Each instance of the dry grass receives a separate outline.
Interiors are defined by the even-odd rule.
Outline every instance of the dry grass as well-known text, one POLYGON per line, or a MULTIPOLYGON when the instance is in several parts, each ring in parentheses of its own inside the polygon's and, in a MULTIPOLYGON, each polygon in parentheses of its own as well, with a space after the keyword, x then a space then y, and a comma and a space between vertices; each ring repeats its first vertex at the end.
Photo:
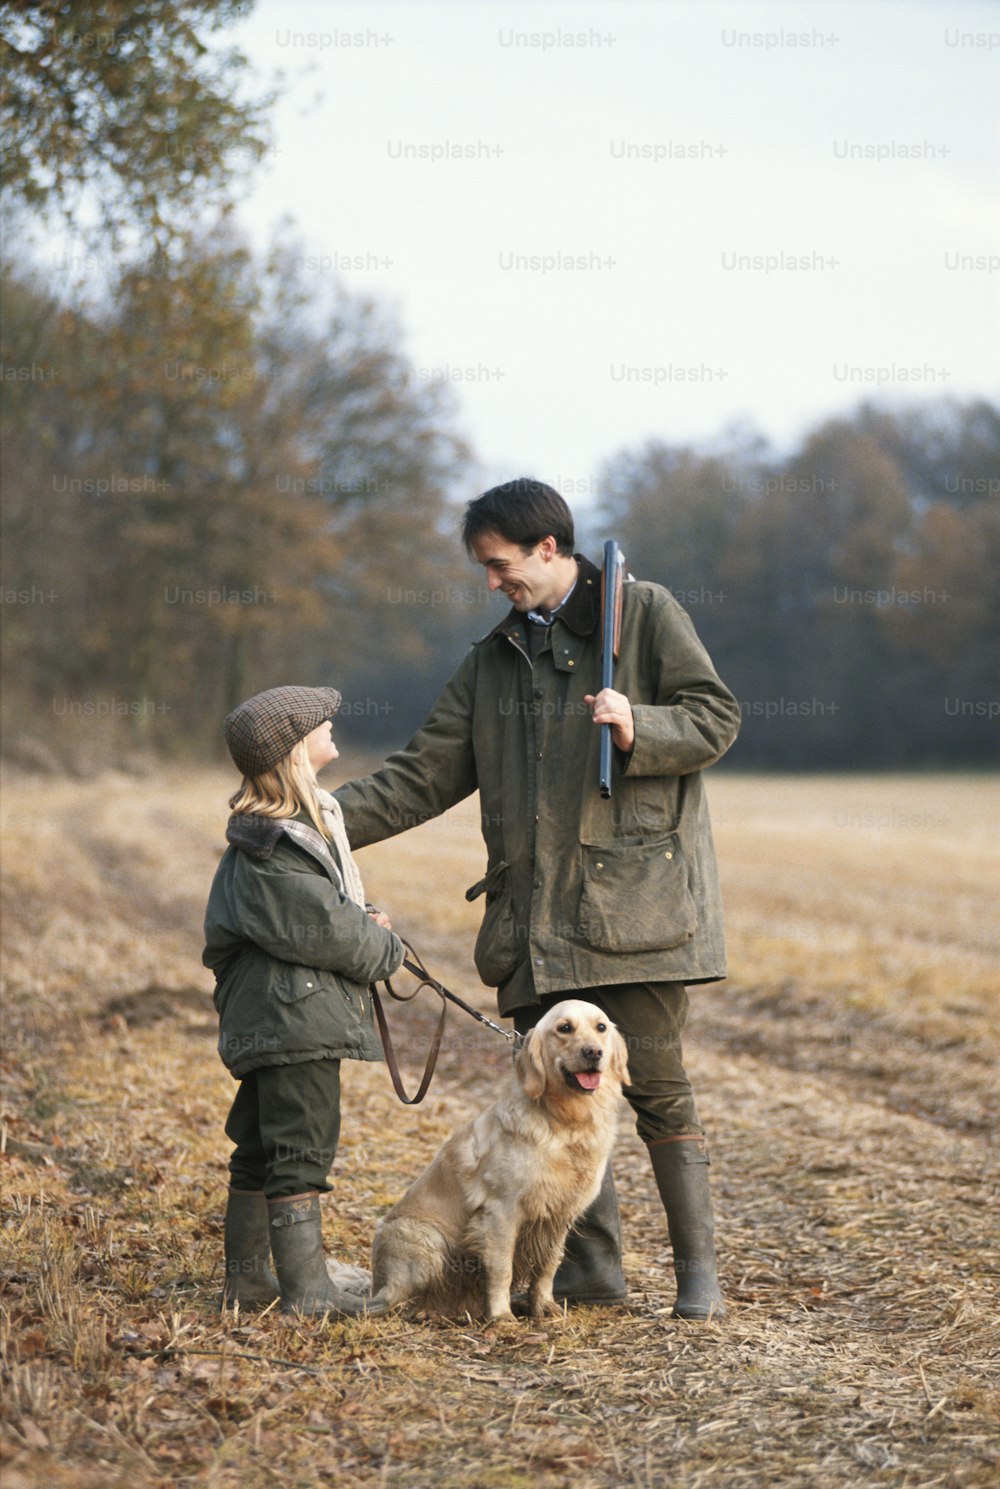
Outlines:
MULTIPOLYGON (((150 782, 110 775, 83 784, 9 780, 4 838, 7 968, 2 1247, 5 1426, 0 1451, 4 1486, 434 1485, 438 1489, 627 1485, 992 1486, 1000 1470, 997 1188, 995 1158, 998 973, 994 903, 998 854, 985 829, 999 814, 997 781, 934 778, 754 779, 716 775, 711 787, 731 930, 733 980, 695 993, 688 1056, 712 1140, 722 1271, 732 1310, 722 1325, 672 1322, 668 1246, 644 1152, 624 1118, 617 1160, 632 1311, 580 1310, 552 1323, 499 1331, 434 1321, 285 1322, 278 1317, 225 1319, 217 1309, 227 1146, 221 1130, 233 1086, 216 1058, 208 979, 198 965, 203 898, 218 853, 228 776, 167 772, 150 782)), ((455 1013, 434 1088, 417 1112, 399 1106, 381 1066, 347 1069, 343 1138, 324 1221, 330 1251, 363 1262, 375 1222, 456 1123, 483 1104, 507 1057, 502 1041, 455 1013)), ((468 994, 475 984, 468 957, 477 916, 460 892, 482 872, 474 807, 362 855, 368 885, 445 981, 468 994)), ((433 1020, 433 1008, 393 1012, 411 1074, 433 1020)))

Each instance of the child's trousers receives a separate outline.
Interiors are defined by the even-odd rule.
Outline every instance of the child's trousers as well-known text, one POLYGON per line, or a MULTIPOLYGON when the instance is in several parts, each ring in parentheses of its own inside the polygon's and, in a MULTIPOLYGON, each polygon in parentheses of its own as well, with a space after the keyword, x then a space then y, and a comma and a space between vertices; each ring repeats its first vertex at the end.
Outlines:
POLYGON ((338 1147, 340 1124, 340 1060, 331 1059, 256 1068, 242 1079, 224 1129, 236 1148, 229 1161, 231 1188, 264 1192, 268 1200, 291 1197, 312 1190, 328 1192, 332 1186, 326 1181, 338 1147))

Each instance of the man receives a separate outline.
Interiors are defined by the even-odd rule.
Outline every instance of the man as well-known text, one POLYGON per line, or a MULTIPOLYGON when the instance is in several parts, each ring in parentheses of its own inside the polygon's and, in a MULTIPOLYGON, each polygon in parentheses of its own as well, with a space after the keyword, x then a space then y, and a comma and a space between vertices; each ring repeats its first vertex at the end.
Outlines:
MULTIPOLYGON (((593 1000, 617 1024, 629 1048, 630 1085, 624 1089, 647 1147, 667 1217, 678 1287, 674 1316, 702 1319, 724 1312, 716 1271, 705 1140, 681 1057, 688 985, 726 975, 721 903, 701 772, 727 750, 739 731, 739 705, 717 676, 682 607, 661 586, 632 580, 623 586, 620 656, 613 689, 601 689, 600 572, 574 549, 573 517, 557 491, 524 477, 493 489, 468 504, 463 524, 464 545, 513 605, 506 618, 470 650, 417 735, 377 772, 336 792, 355 850, 440 814, 478 789, 488 858, 486 875, 466 896, 487 898, 474 958, 484 983, 497 987, 499 1008, 522 1033, 566 995, 593 1000), (599 794, 599 726, 611 724, 615 758, 611 800, 599 794)), ((626 1298, 616 1196, 610 1171, 600 1194, 572 1234, 555 1284, 557 1298, 613 1304, 626 1298)))

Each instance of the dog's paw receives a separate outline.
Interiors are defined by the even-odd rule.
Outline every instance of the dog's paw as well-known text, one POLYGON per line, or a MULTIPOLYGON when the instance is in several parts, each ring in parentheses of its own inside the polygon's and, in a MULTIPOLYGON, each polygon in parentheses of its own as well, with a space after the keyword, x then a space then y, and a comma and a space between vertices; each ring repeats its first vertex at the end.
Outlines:
POLYGON ((530 1317, 535 1320, 540 1320, 546 1318, 563 1318, 564 1308, 551 1297, 532 1300, 530 1306, 530 1317))

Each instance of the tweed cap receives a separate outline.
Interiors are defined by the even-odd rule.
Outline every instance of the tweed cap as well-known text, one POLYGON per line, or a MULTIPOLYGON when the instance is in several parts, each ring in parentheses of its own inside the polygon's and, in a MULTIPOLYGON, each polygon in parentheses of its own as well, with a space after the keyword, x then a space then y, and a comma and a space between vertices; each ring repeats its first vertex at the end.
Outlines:
POLYGON ((272 768, 291 752, 295 745, 339 709, 342 695, 335 689, 288 685, 261 692, 240 705, 227 716, 224 727, 227 745, 235 763, 245 776, 254 777, 272 768))

